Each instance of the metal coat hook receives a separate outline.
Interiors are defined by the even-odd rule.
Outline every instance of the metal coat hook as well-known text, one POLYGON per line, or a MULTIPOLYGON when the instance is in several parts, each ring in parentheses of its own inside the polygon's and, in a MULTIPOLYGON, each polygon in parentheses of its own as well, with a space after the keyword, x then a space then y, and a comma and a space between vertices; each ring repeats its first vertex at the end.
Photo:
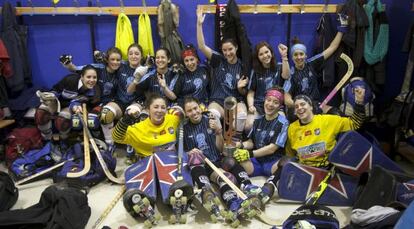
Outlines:
POLYGON ((80 12, 79 4, 78 0, 73 0, 73 5, 76 9, 77 7, 77 10, 74 15, 77 16, 78 16, 78 15, 80 12))
POLYGON ((300 14, 306 13, 305 12, 304 0, 301 0, 301 3, 300 14))
POLYGON ((259 12, 257 10, 258 0, 254 0, 254 10, 253 14, 257 14, 259 12))
POLYGON ((331 0, 325 0, 325 2, 324 11, 323 9, 324 13, 327 13, 328 11, 328 5, 330 1, 331 0))
POLYGON ((98 16, 101 16, 102 12, 102 5, 100 1, 101 0, 96 0, 96 5, 98 8, 99 9, 98 16))
POLYGON ((278 0, 278 10, 277 14, 280 15, 282 12, 281 8, 281 4, 282 0, 278 0))
POLYGON ((33 0, 28 0, 28 6, 31 7, 31 11, 30 16, 33 16, 34 12, 35 14, 34 7, 32 1, 33 0))
POLYGON ((52 5, 54 8, 52 15, 53 16, 55 16, 57 11, 57 2, 59 1, 51 0, 52 5))
POLYGON ((119 2, 121 9, 121 13, 124 13, 125 11, 124 7, 125 9, 124 1, 123 0, 119 0, 119 2))
POLYGON ((144 13, 147 13, 147 9, 146 0, 142 0, 142 4, 144 8, 144 13))

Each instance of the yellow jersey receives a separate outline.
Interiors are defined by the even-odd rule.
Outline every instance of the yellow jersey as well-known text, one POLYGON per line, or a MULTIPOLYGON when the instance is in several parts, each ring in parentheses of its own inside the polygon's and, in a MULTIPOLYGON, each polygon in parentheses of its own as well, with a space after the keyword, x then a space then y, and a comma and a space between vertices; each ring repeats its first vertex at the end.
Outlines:
POLYGON ((128 144, 134 148, 138 155, 145 157, 150 155, 154 153, 152 152, 172 149, 175 145, 176 139, 176 133, 178 126, 180 122, 180 117, 174 114, 166 113, 164 121, 161 125, 154 125, 148 118, 141 122, 135 124, 128 127, 126 132, 125 137, 121 143, 128 144))

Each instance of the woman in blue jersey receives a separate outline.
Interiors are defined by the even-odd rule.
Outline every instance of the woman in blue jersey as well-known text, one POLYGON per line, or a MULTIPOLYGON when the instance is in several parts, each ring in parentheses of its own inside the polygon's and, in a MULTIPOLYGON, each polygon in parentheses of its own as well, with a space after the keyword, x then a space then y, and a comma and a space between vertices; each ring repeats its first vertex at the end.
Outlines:
POLYGON ((197 12, 197 36, 198 48, 200 49, 210 62, 210 65, 212 69, 212 74, 210 82, 210 93, 208 110, 218 117, 224 117, 224 100, 228 97, 235 97, 237 100, 237 122, 236 131, 240 133, 244 132, 245 123, 247 116, 247 109, 244 102, 246 93, 247 93, 246 87, 248 83, 248 77, 242 75, 242 65, 236 54, 238 47, 234 40, 228 39, 223 40, 221 46, 222 55, 214 51, 206 45, 202 28, 202 25, 205 19, 200 8, 197 12))
MULTIPOLYGON (((248 136, 248 140, 243 142, 236 143, 237 149, 234 154, 235 159, 241 164, 248 174, 250 176, 271 176, 277 169, 279 160, 284 154, 284 149, 287 138, 287 131, 289 124, 285 116, 279 112, 280 108, 284 103, 284 95, 283 90, 279 87, 275 87, 266 91, 264 103, 264 115, 260 118, 254 121, 253 127, 248 136)), ((274 186, 270 183, 263 186, 262 190, 266 193, 265 202, 273 195, 274 186)))
POLYGON ((285 80, 289 79, 290 75, 289 73, 288 50, 287 46, 279 43, 278 48, 282 62, 277 64, 275 54, 271 46, 266 42, 262 41, 256 45, 253 57, 253 68, 248 87, 247 103, 249 115, 248 115, 245 129, 250 132, 254 119, 259 115, 264 115, 264 106, 265 94, 267 90, 275 86, 282 86, 285 80))
MULTIPOLYGON (((52 136, 52 118, 54 121, 55 129, 59 131, 60 140, 66 140, 72 127, 75 127, 80 121, 72 123, 72 114, 82 112, 82 103, 86 104, 89 111, 93 111, 100 103, 101 92, 99 87, 97 85, 97 71, 92 65, 87 65, 81 70, 80 75, 73 73, 66 76, 55 85, 50 92, 37 92, 38 97, 40 98, 41 104, 36 111, 35 116, 35 122, 42 135, 45 140, 51 140, 52 136), (55 113, 59 114, 54 118, 53 117, 55 113), (60 106, 62 109, 58 110, 60 106)), ((88 118, 92 121, 87 124, 95 123, 96 115, 91 113, 88 118)))
POLYGON ((138 91, 145 93, 143 94, 152 93, 157 93, 168 98, 168 107, 177 99, 176 92, 177 88, 179 88, 178 74, 175 73, 169 66, 171 59, 170 51, 166 48, 159 48, 155 53, 155 64, 156 68, 152 70, 148 71, 148 68, 142 67, 137 69, 135 74, 135 78, 132 82, 128 87, 128 93, 132 94, 138 91))
POLYGON ((206 106, 208 105, 208 93, 207 89, 209 81, 209 72, 207 66, 201 64, 196 50, 194 46, 190 44, 186 46, 181 55, 185 66, 184 72, 179 76, 180 84, 181 88, 178 88, 177 101, 180 106, 183 106, 184 98, 190 96, 196 99, 206 106))
MULTIPOLYGON (((289 90, 290 98, 286 101, 288 106, 292 108, 294 107, 293 98, 300 94, 306 95, 311 98, 315 107, 315 113, 327 113, 333 107, 329 106, 325 106, 322 111, 318 109, 318 103, 322 100, 319 89, 320 72, 321 72, 324 66, 324 61, 333 55, 337 49, 340 43, 344 33, 347 29, 348 24, 346 16, 339 15, 340 23, 337 27, 338 32, 328 47, 323 52, 309 58, 308 59, 306 46, 300 42, 296 37, 293 41, 294 44, 291 48, 291 57, 294 63, 294 67, 291 72, 290 82, 291 86, 289 90)), ((334 109, 329 113, 334 112, 334 109)))
MULTIPOLYGON (((111 134, 115 119, 119 119, 122 115, 122 110, 120 106, 116 103, 116 91, 119 86, 118 71, 121 66, 121 51, 115 47, 110 47, 106 52, 104 56, 104 65, 96 65, 98 74, 98 84, 101 88, 102 93, 101 102, 103 106, 100 114, 99 118, 106 143, 112 145, 113 143, 111 134)), ((75 66, 72 62, 63 65, 71 71, 77 71, 80 67, 75 66)))

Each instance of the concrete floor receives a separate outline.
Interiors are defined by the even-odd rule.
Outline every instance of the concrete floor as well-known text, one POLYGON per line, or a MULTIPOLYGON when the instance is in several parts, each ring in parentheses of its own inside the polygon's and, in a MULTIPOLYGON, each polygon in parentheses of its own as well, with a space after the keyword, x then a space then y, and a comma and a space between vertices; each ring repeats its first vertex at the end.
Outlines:
MULTIPOLYGON (((189 212, 186 224, 182 224, 172 225, 168 224, 168 220, 172 212, 168 207, 163 205, 159 199, 156 204, 156 210, 162 217, 157 227, 172 228, 194 228, 200 226, 204 228, 231 228, 229 225, 219 221, 218 223, 211 223, 208 212, 200 205, 198 201, 194 201, 195 209, 189 212)), ((88 197, 89 204, 92 210, 91 216, 86 228, 92 228, 95 223, 121 189, 121 186, 113 184, 108 181, 105 181, 91 188, 88 197)), ((127 213, 123 206, 122 197, 97 228, 101 228, 107 226, 116 229, 120 226, 125 226, 129 228, 144 228, 143 219, 136 219, 127 213)), ((41 194, 45 188, 52 184, 52 179, 46 179, 25 185, 19 188, 19 198, 13 209, 23 209, 35 204, 39 201, 41 194)), ((297 208, 301 205, 280 199, 276 196, 267 205, 264 213, 271 218, 280 221, 280 224, 297 208)), ((349 216, 351 211, 351 207, 332 207, 342 227, 349 223, 349 216)), ((242 221, 240 228, 271 228, 254 217, 251 221, 242 221)), ((120 152, 116 173, 121 176, 126 166, 124 163, 125 158, 122 152, 120 152)), ((252 179, 253 183, 260 185, 265 181, 265 177, 256 177, 252 179)), ((0 164, 0 170, 5 170, 4 164, 0 164)))

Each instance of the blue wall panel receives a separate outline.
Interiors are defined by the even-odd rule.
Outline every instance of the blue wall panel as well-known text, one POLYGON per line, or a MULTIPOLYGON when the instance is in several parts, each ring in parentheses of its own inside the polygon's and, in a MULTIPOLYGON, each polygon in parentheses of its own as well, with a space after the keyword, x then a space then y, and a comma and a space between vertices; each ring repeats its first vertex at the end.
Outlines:
MULTIPOLYGON (((33 70, 34 85, 50 87, 68 72, 60 64, 58 59, 61 54, 68 53, 74 55, 74 64, 84 64, 92 61, 89 25, 87 16, 24 16, 22 21, 29 26, 28 48, 33 70)), ((410 11, 412 1, 408 0, 393 1, 389 0, 382 0, 387 6, 387 13, 390 23, 390 44, 387 59, 387 85, 384 92, 388 97, 392 97, 399 93, 404 74, 407 58, 407 54, 401 52, 402 45, 405 34, 414 17, 414 12, 410 11)), ((275 48, 279 42, 286 43, 286 38, 288 18, 287 14, 278 15, 274 14, 242 14, 242 20, 246 27, 248 34, 253 45, 262 40, 269 41, 275 48)), ((180 8, 180 22, 179 31, 185 43, 191 43, 196 44, 196 10, 197 4, 209 4, 207 0, 173 0, 180 8)), ((308 46, 308 50, 312 50, 315 28, 321 14, 292 14, 292 24, 290 38, 297 36, 308 46)), ((101 50, 105 50, 114 44, 117 18, 113 16, 93 16, 95 28, 96 47, 101 50)), ((207 45, 214 48, 214 14, 208 14, 204 24, 204 31, 207 45)), ((157 33, 156 16, 151 16, 153 37, 155 48, 159 47, 160 40, 157 33)), ((137 26, 138 16, 130 16, 135 38, 137 42, 137 26)), ((119 6, 119 0, 100 0, 103 6, 119 6)), ((140 6, 142 1, 130 0, 124 0, 126 6, 140 6)), ((74 1, 68 0, 61 0, 57 6, 72 6, 74 1)), ((50 1, 33 1, 35 6, 50 6, 50 1)), ((147 6, 158 6, 159 0, 147 0, 147 6)), ((253 4, 254 0, 238 0, 238 4, 253 4)), ((262 0, 258 4, 276 4, 278 1, 262 0)), ((314 3, 322 4, 322 0, 304 1, 309 4, 314 3)), ((78 0, 81 6, 87 6, 87 0, 78 0)), ((331 0, 330 3, 343 3, 343 0, 331 0)), ((27 5, 27 1, 22 0, 23 7, 27 5)), ((287 4, 289 0, 283 0, 281 4, 287 4)), ((10 1, 15 6, 17 1, 10 1)), ((297 0, 292 3, 298 3, 301 1, 297 0)), ((221 0, 221 4, 227 1, 221 0)), ((1 4, 5 0, 0 0, 1 4)))

